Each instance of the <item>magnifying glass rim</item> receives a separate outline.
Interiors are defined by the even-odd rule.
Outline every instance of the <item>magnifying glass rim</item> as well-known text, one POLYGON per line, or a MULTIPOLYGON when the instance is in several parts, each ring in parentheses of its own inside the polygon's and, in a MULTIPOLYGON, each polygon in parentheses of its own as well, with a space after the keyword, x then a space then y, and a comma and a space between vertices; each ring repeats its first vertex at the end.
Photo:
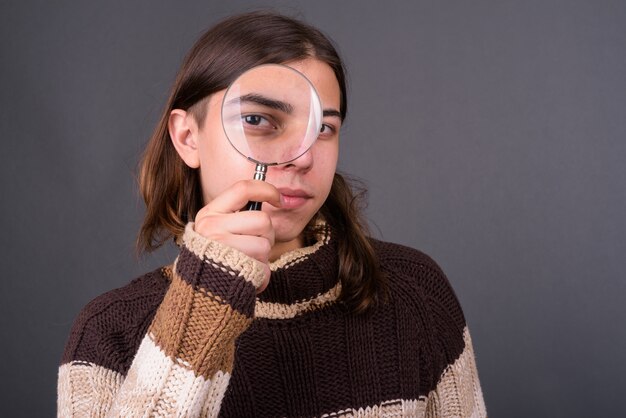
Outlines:
POLYGON ((305 150, 295 157, 287 161, 281 162, 267 162, 259 161, 243 153, 234 145, 229 136, 224 123, 224 108, 228 94, 236 81, 249 72, 262 67, 282 67, 294 72, 303 78, 308 84, 310 86, 316 97, 321 111, 319 123, 316 132, 319 132, 323 123, 323 113, 321 99, 313 83, 301 72, 285 64, 277 63, 264 63, 250 68, 240 73, 230 84, 226 90, 222 100, 221 113, 220 112, 222 127, 226 138, 236 152, 252 162, 266 166, 274 166, 287 164, 299 158, 309 150, 317 140, 317 136, 305 150))

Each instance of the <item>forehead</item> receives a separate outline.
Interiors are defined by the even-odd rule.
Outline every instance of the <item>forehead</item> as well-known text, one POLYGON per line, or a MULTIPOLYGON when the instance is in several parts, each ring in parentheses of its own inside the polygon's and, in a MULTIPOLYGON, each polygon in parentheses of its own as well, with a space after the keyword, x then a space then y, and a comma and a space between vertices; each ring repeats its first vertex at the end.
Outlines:
POLYGON ((297 70, 306 76, 315 87, 320 98, 324 109, 334 109, 338 110, 340 106, 340 90, 338 81, 331 67, 324 62, 313 58, 306 58, 308 59, 285 63, 284 64, 297 70))
MULTIPOLYGON (((296 70, 305 75, 315 88, 320 98, 324 110, 332 109, 338 111, 340 108, 340 88, 336 77, 331 67, 324 62, 313 58, 283 63, 296 70)), ((208 119, 215 119, 220 118, 221 108, 224 97, 227 90, 222 90, 210 96, 208 102, 204 104, 208 109, 208 119)))

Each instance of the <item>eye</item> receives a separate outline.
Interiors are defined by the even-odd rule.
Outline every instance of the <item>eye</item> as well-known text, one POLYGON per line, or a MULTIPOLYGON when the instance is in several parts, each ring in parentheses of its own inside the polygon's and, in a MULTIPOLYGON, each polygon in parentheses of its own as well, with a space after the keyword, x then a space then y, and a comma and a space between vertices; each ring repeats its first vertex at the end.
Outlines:
POLYGON ((320 136, 329 136, 334 134, 336 132, 335 131, 334 127, 328 124, 322 124, 322 125, 319 132, 320 136))
POLYGON ((246 115, 242 116, 242 118, 245 124, 253 126, 262 127, 271 127, 270 123, 267 119, 262 116, 254 114, 250 114, 252 115, 246 115))

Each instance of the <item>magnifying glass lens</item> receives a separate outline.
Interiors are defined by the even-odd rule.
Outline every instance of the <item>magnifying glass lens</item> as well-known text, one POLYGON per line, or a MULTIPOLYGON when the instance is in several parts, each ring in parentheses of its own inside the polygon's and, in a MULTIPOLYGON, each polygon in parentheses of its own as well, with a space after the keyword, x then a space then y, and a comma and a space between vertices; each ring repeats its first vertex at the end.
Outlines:
POLYGON ((247 71, 237 78, 227 90, 222 107, 222 121, 225 133, 232 146, 241 154, 253 162, 267 166, 283 164, 293 161, 307 151, 318 137, 322 119, 322 110, 320 100, 312 84, 303 74, 285 65, 269 64, 256 67, 247 71))

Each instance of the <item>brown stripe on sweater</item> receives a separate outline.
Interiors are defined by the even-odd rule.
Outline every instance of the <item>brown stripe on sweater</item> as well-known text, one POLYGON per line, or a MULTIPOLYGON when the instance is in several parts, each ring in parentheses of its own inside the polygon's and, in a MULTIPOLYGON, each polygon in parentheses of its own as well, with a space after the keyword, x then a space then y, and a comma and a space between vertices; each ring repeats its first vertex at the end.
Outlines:
POLYGON ((282 377, 283 393, 288 394, 285 398, 285 415, 295 417, 309 416, 311 410, 319 410, 317 384, 319 380, 317 376, 317 369, 315 368, 311 337, 307 327, 295 327, 289 330, 276 327, 272 330, 274 343, 276 348, 275 354, 278 360, 279 373, 282 377))
POLYGON ((292 265, 288 268, 284 268, 273 271, 268 286, 257 298, 262 302, 266 302, 282 304, 292 304, 308 300, 315 296, 325 294, 338 284, 338 271, 337 246, 335 240, 331 239, 327 244, 320 246, 314 253, 298 259, 297 263, 292 265))
POLYGON ((240 313, 214 295, 210 294, 203 290, 195 290, 188 284, 174 274, 174 280, 159 309, 149 330, 150 336, 161 349, 170 357, 175 359, 208 379, 218 370, 231 372, 234 352, 233 346, 235 338, 249 326, 251 319, 240 313))
POLYGON ((360 388, 352 391, 352 405, 367 405, 380 396, 381 390, 381 382, 377 365, 375 346, 377 336, 374 331, 373 326, 373 316, 357 315, 346 317, 347 362, 349 362, 350 370, 350 381, 353 387, 360 388))
POLYGON ((400 335, 395 325, 395 311, 391 305, 386 305, 370 316, 353 317, 342 310, 340 305, 335 304, 288 320, 268 320, 256 319, 251 326, 238 340, 236 359, 230 386, 220 415, 226 417, 251 416, 318 416, 323 413, 359 406, 375 405, 386 399, 413 399, 418 397, 419 376, 416 372, 419 367, 419 360, 416 352, 420 342, 414 329, 418 325, 408 317, 406 322, 410 328, 400 335), (400 388, 399 375, 404 369, 416 376, 411 386, 400 388), (410 358, 412 362, 404 364, 399 361, 398 352, 401 347, 407 352, 403 358, 410 358), (253 395, 256 387, 265 387, 262 396, 253 395), (404 341, 409 338, 407 342, 399 345, 397 339, 404 341))
POLYGON ((249 317, 253 315, 256 292, 256 288, 235 271, 210 260, 203 261, 185 247, 183 247, 177 260, 175 267, 175 273, 195 290, 200 290, 213 295, 223 302, 228 304, 234 309, 249 317))

